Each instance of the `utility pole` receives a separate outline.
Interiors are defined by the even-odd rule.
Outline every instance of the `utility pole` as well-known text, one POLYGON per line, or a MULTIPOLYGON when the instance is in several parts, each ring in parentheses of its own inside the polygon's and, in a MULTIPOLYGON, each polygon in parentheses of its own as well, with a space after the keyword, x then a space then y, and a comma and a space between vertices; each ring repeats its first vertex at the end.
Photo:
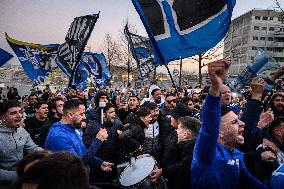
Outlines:
POLYGON ((202 81, 202 75, 201 71, 202 65, 202 54, 197 55, 199 56, 198 63, 199 61, 199 67, 198 65, 199 73, 198 71, 199 77, 198 76, 199 79, 199 84, 201 87, 202 81))

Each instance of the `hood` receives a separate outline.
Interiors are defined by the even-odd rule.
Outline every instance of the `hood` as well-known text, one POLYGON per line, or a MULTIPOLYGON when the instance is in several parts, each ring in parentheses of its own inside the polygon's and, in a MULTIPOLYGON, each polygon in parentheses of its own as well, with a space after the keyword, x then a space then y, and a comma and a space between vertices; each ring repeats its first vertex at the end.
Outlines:
POLYGON ((158 86, 153 84, 153 85, 150 86, 148 95, 150 99, 153 99, 153 96, 151 94, 154 89, 160 89, 160 87, 158 87, 158 86))

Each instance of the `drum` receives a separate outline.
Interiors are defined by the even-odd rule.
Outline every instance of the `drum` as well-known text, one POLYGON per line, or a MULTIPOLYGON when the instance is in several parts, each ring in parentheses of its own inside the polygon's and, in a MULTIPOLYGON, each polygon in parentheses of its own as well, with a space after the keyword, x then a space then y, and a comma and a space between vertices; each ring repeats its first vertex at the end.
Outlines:
POLYGON ((157 164, 154 158, 150 156, 146 157, 143 157, 128 165, 123 171, 120 176, 119 181, 121 185, 127 187, 125 188, 139 189, 150 188, 148 189, 154 188, 152 189, 156 188, 155 184, 151 182, 150 177, 150 173, 156 168, 157 164))

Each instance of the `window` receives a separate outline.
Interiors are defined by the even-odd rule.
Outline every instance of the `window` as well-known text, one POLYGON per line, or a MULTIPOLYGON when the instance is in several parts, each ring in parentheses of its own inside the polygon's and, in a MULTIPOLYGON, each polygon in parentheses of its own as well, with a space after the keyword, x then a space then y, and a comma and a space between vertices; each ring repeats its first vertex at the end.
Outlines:
POLYGON ((253 45, 252 50, 256 50, 256 46, 255 48, 253 45))
POLYGON ((282 17, 278 17, 278 21, 282 22, 281 21, 284 19, 282 17))
POLYGON ((273 20, 275 18, 273 17, 269 17, 269 20, 273 20))
POLYGON ((269 27, 269 31, 274 31, 274 27, 269 27))
POLYGON ((267 51, 273 51, 273 48, 269 47, 267 47, 267 51))
POLYGON ((267 27, 262 27, 261 30, 266 31, 267 29, 267 27))
POLYGON ((268 37, 268 41, 273 41, 273 37, 268 37))
POLYGON ((261 28, 258 26, 254 26, 254 30, 259 30, 261 28))
POLYGON ((257 36, 253 36, 253 40, 258 40, 258 37, 257 36))
POLYGON ((255 16, 256 21, 257 20, 260 20, 260 16, 255 16))
POLYGON ((268 20, 268 17, 263 17, 262 20, 268 20))
POLYGON ((265 37, 260 37, 260 40, 265 41, 265 37))

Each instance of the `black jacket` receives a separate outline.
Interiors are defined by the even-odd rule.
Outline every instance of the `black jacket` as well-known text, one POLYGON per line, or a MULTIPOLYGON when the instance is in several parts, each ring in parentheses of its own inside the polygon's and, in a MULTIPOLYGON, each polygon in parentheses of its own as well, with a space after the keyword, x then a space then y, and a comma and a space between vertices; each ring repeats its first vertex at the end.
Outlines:
POLYGON ((178 157, 175 163, 172 164, 165 167, 163 167, 163 175, 169 180, 169 184, 171 188, 178 189, 189 189, 190 187, 190 168, 192 160, 193 155, 193 151, 196 140, 194 139, 195 140, 184 141, 177 143, 177 151, 178 157))

